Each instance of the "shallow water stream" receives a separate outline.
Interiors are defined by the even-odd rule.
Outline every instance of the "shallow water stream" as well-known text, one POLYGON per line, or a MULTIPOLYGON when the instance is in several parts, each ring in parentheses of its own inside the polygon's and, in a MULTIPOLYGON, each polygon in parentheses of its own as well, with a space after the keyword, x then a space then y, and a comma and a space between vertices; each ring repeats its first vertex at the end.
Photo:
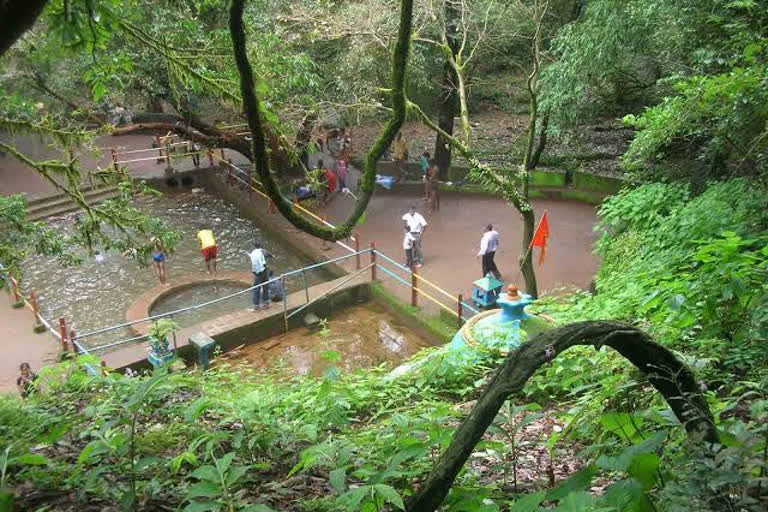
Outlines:
MULTIPOLYGON (((24 263, 25 289, 36 291, 41 312, 49 321, 56 322, 59 317, 64 316, 75 331, 81 333, 125 322, 125 312, 132 302, 147 289, 158 284, 153 267, 140 268, 136 263, 118 253, 106 253, 104 263, 97 263, 88 258, 81 267, 65 268, 49 258, 34 256, 24 263)), ((168 281, 173 283, 174 279, 196 274, 203 275, 204 265, 196 236, 197 231, 204 228, 213 229, 219 248, 218 269, 248 272, 251 266, 246 254, 252 248, 253 240, 257 237, 263 241, 265 247, 279 258, 270 261, 270 267, 277 273, 301 267, 311 263, 291 252, 286 245, 263 232, 258 225, 240 215, 236 207, 208 193, 194 194, 189 192, 145 199, 139 202, 143 209, 168 222, 172 228, 182 232, 183 236, 167 263, 168 281)), ((127 329, 83 339, 85 346, 93 346, 114 341, 132 334, 127 329)), ((186 306, 197 300, 209 300, 233 291, 227 288, 221 292, 212 287, 173 305, 186 306)), ((245 308, 251 306, 249 293, 228 301, 211 314, 216 316, 234 308, 245 308)), ((196 323, 212 316, 200 310, 175 318, 181 325, 196 323)), ((70 229, 74 220, 74 213, 50 220, 62 229, 70 229)), ((309 272, 308 277, 311 286, 323 277, 317 272, 309 272)), ((295 280, 288 283, 288 292, 297 290, 302 284, 295 280)))
POLYGON ((302 327, 282 335, 252 344, 239 350, 239 354, 235 360, 257 368, 281 366, 296 373, 319 375, 332 364, 345 370, 372 367, 382 363, 396 364, 423 348, 430 346, 429 342, 410 329, 379 305, 372 302, 343 309, 326 322, 326 331, 320 328, 311 329, 302 327), (327 351, 338 352, 339 360, 335 362, 335 356, 327 351))

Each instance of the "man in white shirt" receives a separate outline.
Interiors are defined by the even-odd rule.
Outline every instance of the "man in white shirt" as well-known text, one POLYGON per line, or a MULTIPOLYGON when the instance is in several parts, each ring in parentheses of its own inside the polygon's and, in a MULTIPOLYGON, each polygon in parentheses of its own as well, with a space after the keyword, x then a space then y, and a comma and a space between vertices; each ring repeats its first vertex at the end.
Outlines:
POLYGON ((494 261, 495 255, 499 242, 499 237, 498 232, 494 230, 490 223, 486 227, 480 243, 480 249, 477 256, 482 258, 482 273, 484 278, 488 273, 492 273, 496 279, 501 280, 501 275, 494 261))
POLYGON ((248 255, 251 261, 251 265, 254 278, 253 301, 253 306, 252 311, 257 311, 262 307, 261 303, 263 300, 263 309, 269 309, 270 291, 268 285, 264 285, 269 279, 269 274, 266 259, 274 256, 262 247, 261 242, 257 240, 254 244, 255 248, 248 255))
POLYGON ((408 213, 404 214, 402 218, 405 227, 413 237, 412 256, 417 268, 423 266, 422 237, 428 224, 422 215, 417 212, 415 206, 411 205, 408 213))

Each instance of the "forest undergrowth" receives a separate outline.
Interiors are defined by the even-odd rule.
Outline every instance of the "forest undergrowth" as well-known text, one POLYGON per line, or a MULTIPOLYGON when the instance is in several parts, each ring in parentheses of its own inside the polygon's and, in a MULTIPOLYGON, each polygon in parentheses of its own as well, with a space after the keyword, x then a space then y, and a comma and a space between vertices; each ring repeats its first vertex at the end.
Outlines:
MULTIPOLYGON (((596 279, 597 293, 542 298, 532 309, 549 314, 561 324, 588 319, 620 319, 646 330, 656 341, 675 351, 693 370, 714 414, 722 444, 708 447, 687 438, 679 422, 643 376, 613 351, 576 347, 554 360, 530 380, 523 392, 505 405, 452 488, 442 511, 589 511, 764 510, 768 502, 766 471, 768 423, 768 195, 751 181, 734 180, 712 185, 695 197, 685 185, 655 184, 628 190, 606 200, 600 208, 601 237, 596 248, 603 260, 596 279)), ((416 368, 396 378, 384 366, 345 374, 333 365, 341 355, 318 348, 331 365, 323 376, 316 378, 237 367, 221 360, 212 370, 135 376, 88 377, 72 360, 41 371, 39 390, 27 399, 0 397, 0 510, 88 510, 375 511, 404 509, 503 357, 493 352, 479 352, 471 365, 429 348, 408 361, 416 368)))

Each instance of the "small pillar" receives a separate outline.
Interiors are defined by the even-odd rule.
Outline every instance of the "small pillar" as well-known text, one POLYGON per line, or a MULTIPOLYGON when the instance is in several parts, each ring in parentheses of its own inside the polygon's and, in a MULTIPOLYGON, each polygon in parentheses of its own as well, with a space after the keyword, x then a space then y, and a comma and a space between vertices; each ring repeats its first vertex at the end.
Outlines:
POLYGON ((34 325, 33 329, 35 333, 40 333, 45 331, 46 329, 45 325, 42 323, 39 311, 39 307, 37 302, 36 295, 34 291, 30 292, 30 297, 29 301, 32 308, 34 319, 34 325))
POLYGON ((9 271, 8 278, 10 287, 12 303, 12 308, 20 308, 24 306, 24 301, 19 291, 18 282, 9 271))
POLYGON ((210 356, 212 351, 216 344, 215 340, 201 333, 195 333, 189 337, 189 344, 194 347, 198 355, 198 362, 201 369, 205 370, 209 367, 210 356))

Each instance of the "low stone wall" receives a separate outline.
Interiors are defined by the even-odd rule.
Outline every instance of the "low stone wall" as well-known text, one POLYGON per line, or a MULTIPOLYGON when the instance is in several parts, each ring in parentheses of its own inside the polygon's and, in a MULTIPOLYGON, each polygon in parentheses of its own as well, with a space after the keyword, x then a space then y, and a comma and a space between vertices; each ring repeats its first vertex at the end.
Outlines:
MULTIPOLYGON (((530 198, 536 198, 575 200, 597 205, 607 196, 616 194, 625 184, 624 180, 605 176, 594 175, 580 171, 567 172, 549 169, 537 169, 532 172, 531 179, 530 198)), ((475 183, 462 183, 461 185, 441 183, 440 190, 459 192, 466 194, 492 195, 496 194, 475 183)), ((390 192, 377 188, 377 193, 401 193, 422 194, 425 186, 419 181, 407 181, 396 184, 390 192)), ((467 168, 452 167, 448 181, 452 183, 466 179, 467 168)), ((392 162, 381 162, 378 167, 378 173, 392 175, 395 171, 392 162)), ((408 163, 408 169, 410 173, 421 173, 418 164, 408 163)))
MULTIPOLYGON (((252 311, 244 307, 211 320, 183 328, 176 336, 179 357, 193 363, 197 358, 194 348, 188 344, 189 337, 196 333, 202 333, 214 339, 223 351, 229 351, 241 345, 255 343, 286 332, 283 302, 274 302, 269 310, 252 311)), ((305 314, 311 312, 322 318, 332 316, 334 312, 341 308, 368 300, 370 294, 366 275, 344 283, 350 277, 346 276, 329 282, 320 283, 309 288, 310 300, 315 300, 335 287, 339 288, 288 319, 288 331, 302 325, 305 314)), ((110 367, 120 369, 130 368, 136 370, 149 367, 147 360, 146 344, 133 344, 105 354, 103 358, 110 367)), ((304 290, 287 295, 286 302, 288 315, 307 304, 304 290)), ((149 325, 143 325, 135 331, 144 333, 149 325)), ((147 308, 152 305, 145 301, 143 307, 147 308)))

